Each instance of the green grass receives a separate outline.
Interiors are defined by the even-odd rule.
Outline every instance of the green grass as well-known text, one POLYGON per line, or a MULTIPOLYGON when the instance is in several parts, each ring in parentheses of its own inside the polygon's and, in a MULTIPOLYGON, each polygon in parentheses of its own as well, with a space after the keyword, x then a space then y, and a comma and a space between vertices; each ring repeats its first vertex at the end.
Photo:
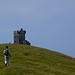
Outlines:
POLYGON ((0 75, 75 75, 75 58, 70 57, 66 55, 53 51, 37 47, 25 45, 15 44, 0 44, 0 75), (10 61, 10 65, 9 67, 5 67, 4 60, 3 50, 5 49, 6 45, 10 46, 9 47, 9 49, 11 53, 10 61))

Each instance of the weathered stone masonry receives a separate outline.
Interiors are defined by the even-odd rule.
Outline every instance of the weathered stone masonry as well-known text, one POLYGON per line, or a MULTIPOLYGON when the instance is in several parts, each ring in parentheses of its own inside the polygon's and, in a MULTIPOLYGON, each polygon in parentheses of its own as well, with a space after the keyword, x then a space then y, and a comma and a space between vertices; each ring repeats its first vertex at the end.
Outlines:
POLYGON ((19 31, 14 31, 14 43, 17 44, 23 44, 30 45, 29 41, 25 40, 25 37, 26 31, 22 29, 19 31))

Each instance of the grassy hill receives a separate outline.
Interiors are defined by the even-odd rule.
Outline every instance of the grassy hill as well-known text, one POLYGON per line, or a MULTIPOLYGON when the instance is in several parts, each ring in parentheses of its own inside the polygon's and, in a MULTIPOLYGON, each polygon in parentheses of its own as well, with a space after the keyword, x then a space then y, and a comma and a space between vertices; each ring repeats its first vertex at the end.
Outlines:
POLYGON ((75 75, 75 58, 70 57, 66 55, 53 51, 37 47, 25 45, 15 44, 0 44, 0 75, 75 75), (5 67, 4 60, 3 50, 5 49, 6 45, 10 46, 9 47, 9 49, 11 53, 10 61, 10 65, 9 67, 5 67))

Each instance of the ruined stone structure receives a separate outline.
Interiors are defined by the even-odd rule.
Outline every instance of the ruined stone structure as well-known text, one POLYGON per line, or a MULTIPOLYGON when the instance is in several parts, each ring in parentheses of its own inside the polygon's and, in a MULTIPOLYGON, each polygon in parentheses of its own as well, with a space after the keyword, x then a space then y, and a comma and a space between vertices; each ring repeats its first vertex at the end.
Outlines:
POLYGON ((25 37, 26 31, 22 29, 19 31, 14 31, 14 43, 17 44, 23 44, 30 45, 29 41, 25 40, 25 37))

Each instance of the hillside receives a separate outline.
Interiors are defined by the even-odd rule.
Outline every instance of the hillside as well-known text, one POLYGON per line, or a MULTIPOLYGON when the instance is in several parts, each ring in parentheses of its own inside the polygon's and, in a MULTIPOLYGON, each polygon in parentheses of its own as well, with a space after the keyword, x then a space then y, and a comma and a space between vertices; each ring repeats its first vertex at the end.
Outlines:
POLYGON ((70 57, 66 55, 53 51, 37 47, 25 45, 16 44, 0 44, 0 75, 75 75, 75 58, 70 57), (4 59, 3 50, 5 49, 6 45, 10 46, 9 47, 9 49, 11 53, 10 61, 10 65, 9 67, 5 67, 4 63, 4 59))

